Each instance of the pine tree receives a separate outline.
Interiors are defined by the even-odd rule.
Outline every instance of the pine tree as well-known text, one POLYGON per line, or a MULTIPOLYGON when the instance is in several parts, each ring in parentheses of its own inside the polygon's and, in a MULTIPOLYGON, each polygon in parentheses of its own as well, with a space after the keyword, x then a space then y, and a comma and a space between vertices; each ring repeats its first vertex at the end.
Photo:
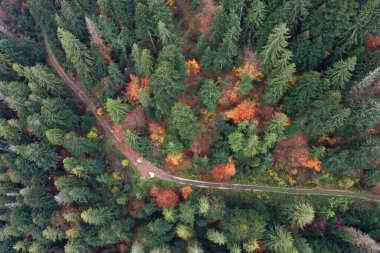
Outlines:
POLYGON ((288 83, 291 79, 293 75, 295 72, 295 64, 289 64, 284 68, 272 70, 274 71, 271 74, 268 79, 268 86, 263 98, 263 99, 266 104, 275 105, 290 87, 288 83))
POLYGON ((185 202, 181 204, 179 210, 180 212, 178 216, 180 221, 191 226, 192 227, 195 220, 195 210, 190 203, 191 202, 185 202))
POLYGON ((183 224, 178 224, 176 228, 176 230, 177 236, 184 240, 188 241, 189 240, 194 236, 194 233, 190 227, 183 224))
POLYGON ((186 66, 184 57, 181 51, 177 46, 173 45, 168 45, 163 48, 159 53, 158 62, 155 72, 152 79, 153 92, 155 105, 159 112, 165 115, 169 115, 172 107, 178 97, 182 94, 185 89, 184 81, 187 77, 186 70, 186 66))
POLYGON ((160 20, 158 23, 158 33, 160 38, 163 45, 166 45, 170 43, 171 37, 172 37, 170 32, 167 28, 165 24, 160 20))
POLYGON ((137 44, 133 44, 132 50, 131 54, 134 62, 134 66, 138 75, 142 74, 141 73, 141 50, 137 44))
POLYGON ((347 100, 351 101, 357 98, 360 98, 363 93, 377 80, 380 79, 380 67, 379 67, 372 71, 365 77, 359 82, 352 86, 352 87, 348 93, 347 96, 347 100))
POLYGON ((140 64, 140 70, 143 75, 147 77, 150 77, 153 72, 153 63, 152 56, 149 50, 147 49, 143 49, 141 53, 140 64))
POLYGON ((346 31, 345 36, 342 42, 342 47, 348 49, 352 47, 361 43, 365 35, 369 32, 376 31, 380 26, 379 20, 380 18, 380 0, 375 0, 373 1, 369 1, 365 3, 360 11, 353 24, 346 31))
POLYGON ((290 253, 294 252, 295 248, 294 247, 294 240, 292 236, 283 226, 277 225, 275 226, 270 228, 266 236, 265 241, 267 248, 275 253, 290 253))
POLYGON ((45 135, 49 142, 54 145, 63 145, 63 138, 65 134, 63 130, 55 128, 56 129, 50 129, 46 131, 45 135))
POLYGON ((108 98, 106 104, 107 111, 110 113, 111 118, 114 123, 118 124, 122 123, 125 117, 128 114, 129 110, 129 106, 125 104, 123 104, 120 98, 114 99, 112 99, 108 98))
POLYGON ((207 239, 214 243, 218 245, 225 245, 226 243, 226 238, 223 233, 220 232, 214 229, 208 229, 207 232, 207 239))
POLYGON ((65 85, 60 78, 59 78, 49 69, 45 66, 39 64, 32 67, 23 67, 17 64, 12 66, 19 76, 26 77, 29 82, 29 88, 32 83, 36 85, 33 92, 37 94, 42 94, 47 97, 46 91, 50 92, 53 96, 61 96, 66 95, 65 85))
POLYGON ((166 206, 168 207, 164 207, 162 213, 164 217, 164 219, 168 222, 170 222, 175 223, 177 219, 177 214, 176 209, 172 206, 166 206))
POLYGON ((111 51, 104 41, 102 33, 98 27, 90 18, 86 17, 85 18, 86 24, 88 32, 89 32, 90 36, 91 43, 97 46, 97 47, 100 51, 105 61, 111 62, 112 60, 111 55, 111 51))
POLYGON ((300 228, 302 229, 307 225, 313 222, 314 218, 314 210, 312 206, 308 203, 304 202, 299 202, 288 205, 284 213, 287 217, 287 219, 291 226, 300 228))
POLYGON ((9 123, 11 122, 0 118, 0 137, 1 137, 8 141, 12 142, 16 142, 20 140, 22 136, 20 129, 9 123))
POLYGON ((212 79, 206 79, 208 80, 204 81, 201 87, 199 94, 201 103, 206 106, 207 106, 208 110, 212 111, 213 113, 216 109, 216 104, 221 95, 220 89, 219 88, 212 79))
POLYGON ((64 252, 67 253, 74 253, 85 252, 89 252, 90 250, 86 243, 80 240, 74 240, 70 239, 72 240, 68 240, 64 247, 64 252))
POLYGON ((79 74, 87 88, 89 88, 92 82, 92 76, 91 72, 93 65, 93 60, 88 51, 87 50, 86 46, 81 43, 74 35, 67 31, 59 27, 57 32, 59 39, 66 54, 67 59, 77 70, 79 74))
POLYGON ((274 28, 272 33, 269 35, 267 43, 263 48, 260 54, 260 64, 264 71, 267 72, 272 68, 274 68, 277 66, 279 59, 282 59, 284 54, 288 51, 286 48, 288 45, 287 39, 291 37, 288 35, 289 29, 287 28, 285 23, 281 23, 274 28))
POLYGON ((36 142, 34 143, 25 145, 17 146, 16 149, 16 153, 28 160, 35 163, 36 165, 45 171, 48 171, 54 169, 58 160, 58 156, 53 147, 48 144, 44 142, 36 142))
POLYGON ((113 217, 113 213, 109 207, 100 207, 96 208, 90 208, 86 210, 81 213, 81 217, 83 221, 92 225, 104 225, 111 221, 113 217))
POLYGON ((191 141, 195 139, 197 131, 199 126, 198 127, 197 119, 190 107, 187 105, 177 102, 173 107, 171 112, 170 119, 170 124, 173 129, 176 130, 183 141, 191 141))
POLYGON ((357 59, 356 57, 352 57, 350 58, 349 58, 345 61, 342 60, 335 63, 334 63, 333 67, 328 70, 327 74, 327 78, 329 78, 334 89, 343 89, 351 77, 356 65, 357 59))
POLYGON ((210 38, 212 45, 217 46, 222 39, 223 34, 225 33, 226 27, 225 21, 227 17, 224 9, 223 6, 219 6, 216 12, 215 12, 211 28, 210 29, 210 38))
POLYGON ((307 242, 306 239, 303 238, 299 236, 295 236, 294 240, 294 244, 298 252, 307 253, 313 253, 313 251, 311 247, 307 242))
POLYGON ((380 122, 380 103, 372 99, 368 99, 366 100, 361 100, 357 102, 350 105, 351 113, 344 125, 341 126, 338 132, 346 136, 350 136, 358 134, 361 132, 370 130, 371 129, 380 122))
POLYGON ((20 190, 20 193, 23 198, 23 202, 28 206, 32 208, 45 209, 50 209, 55 207, 56 205, 53 195, 46 191, 45 188, 33 186, 31 187, 27 187, 20 190))
POLYGON ((189 241, 187 245, 187 253, 204 253, 204 249, 202 248, 202 244, 199 242, 195 240, 193 241, 189 241))
POLYGON ((259 0, 254 0, 248 10, 247 16, 246 16, 244 21, 246 29, 249 33, 249 37, 252 36, 252 32, 255 38, 257 38, 264 24, 265 19, 267 14, 266 4, 263 1, 259 0))
POLYGON ((75 203, 85 204, 89 202, 89 200, 93 198, 93 194, 91 193, 91 189, 83 185, 80 180, 75 179, 77 178, 71 177, 66 177, 61 177, 54 182, 54 183, 56 187, 60 192, 58 196, 58 197, 64 204, 68 204, 75 203))
POLYGON ((113 63, 110 63, 107 68, 110 79, 112 80, 116 87, 121 87, 124 83, 124 76, 118 67, 118 65, 113 63))
POLYGON ((55 242, 59 241, 65 238, 65 236, 63 232, 57 229, 50 226, 49 226, 42 231, 43 237, 50 241, 55 242))
POLYGON ((79 120, 79 116, 75 114, 69 106, 65 103, 63 99, 59 98, 55 98, 53 99, 46 99, 42 101, 41 112, 41 117, 42 121, 47 127, 52 128, 59 128, 65 130, 74 129, 78 124, 79 120))

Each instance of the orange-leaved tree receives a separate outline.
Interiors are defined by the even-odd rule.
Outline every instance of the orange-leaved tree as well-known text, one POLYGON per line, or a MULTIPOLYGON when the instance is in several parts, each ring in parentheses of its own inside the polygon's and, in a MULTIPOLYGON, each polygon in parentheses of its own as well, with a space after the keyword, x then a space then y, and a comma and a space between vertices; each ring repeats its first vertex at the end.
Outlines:
MULTIPOLYGON (((174 206, 178 204, 179 202, 179 198, 176 192, 173 190, 169 188, 164 188, 162 189, 158 189, 157 191, 153 196, 154 197, 158 207, 163 208, 163 207, 174 206)), ((152 191, 151 194, 152 195, 152 191)))
POLYGON ((252 120, 256 118, 256 109, 257 105, 253 102, 248 100, 244 101, 234 108, 223 113, 225 114, 227 118, 232 119, 235 124, 237 124, 245 120, 252 120))
POLYGON ((139 101, 139 89, 148 90, 150 86, 150 80, 147 78, 140 78, 140 79, 136 76, 132 74, 130 74, 130 82, 128 83, 127 84, 126 90, 130 96, 132 101, 139 101))
POLYGON ((187 186, 183 186, 181 189, 181 192, 184 199, 188 199, 192 193, 193 191, 193 190, 190 185, 185 185, 187 186))
POLYGON ((230 178, 235 175, 236 171, 235 164, 235 162, 231 156, 227 164, 218 164, 214 165, 212 172, 212 175, 214 179, 219 180, 226 180, 230 178))
POLYGON ((163 141, 165 137, 166 132, 164 128, 157 123, 153 121, 150 121, 149 124, 149 129, 150 139, 156 143, 160 144, 164 142, 163 141))

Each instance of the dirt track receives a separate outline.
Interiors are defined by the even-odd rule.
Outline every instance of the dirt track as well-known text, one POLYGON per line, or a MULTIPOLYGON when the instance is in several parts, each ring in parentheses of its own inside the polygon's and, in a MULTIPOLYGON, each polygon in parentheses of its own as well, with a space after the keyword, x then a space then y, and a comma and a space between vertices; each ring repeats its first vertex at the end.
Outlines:
POLYGON ((287 194, 298 195, 318 195, 337 196, 348 197, 365 200, 380 202, 380 196, 367 193, 363 193, 351 191, 330 189, 314 188, 283 187, 256 185, 218 182, 211 182, 195 180, 177 177, 167 173, 146 160, 138 153, 134 151, 124 143, 120 139, 112 130, 111 123, 106 120, 106 118, 97 114, 95 104, 93 100, 87 96, 83 90, 81 83, 75 81, 70 77, 68 75, 52 53, 45 39, 45 46, 47 53, 47 60, 57 73, 65 82, 77 97, 86 105, 88 109, 92 111, 107 136, 112 140, 114 144, 137 169, 140 175, 146 179, 150 178, 150 174, 154 172, 154 177, 164 180, 184 185, 190 185, 202 188, 214 188, 228 190, 243 190, 261 192, 267 192, 287 194), (141 163, 136 162, 140 157, 141 163))

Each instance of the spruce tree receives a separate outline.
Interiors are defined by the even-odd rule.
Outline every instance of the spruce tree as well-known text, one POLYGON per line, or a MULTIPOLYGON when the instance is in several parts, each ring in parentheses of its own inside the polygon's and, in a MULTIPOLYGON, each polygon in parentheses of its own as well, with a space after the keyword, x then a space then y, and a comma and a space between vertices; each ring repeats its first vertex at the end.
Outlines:
POLYGON ((287 219, 291 226, 300 228, 301 229, 305 227, 307 225, 313 222, 314 218, 314 213, 315 215, 314 209, 309 203, 305 202, 296 202, 298 203, 293 203, 287 206, 285 210, 285 214, 287 217, 287 219))
POLYGON ((194 140, 199 126, 198 125, 197 119, 190 107, 187 105, 177 102, 173 107, 171 112, 170 119, 170 124, 173 129, 176 130, 183 141, 188 142, 194 140))
POLYGON ((214 112, 216 109, 216 104, 221 95, 220 89, 219 88, 215 83, 213 80, 209 79, 204 81, 201 85, 200 93, 199 94, 201 103, 207 107, 209 111, 214 112))
POLYGON ((266 236, 265 241, 267 248, 275 253, 291 253, 295 251, 294 244, 294 240, 292 236, 283 226, 277 225, 275 226, 270 228, 266 236))
POLYGON ((260 65, 265 72, 268 72, 272 68, 276 68, 278 63, 279 59, 282 59, 284 54, 287 50, 286 48, 288 45, 287 39, 291 37, 288 35, 289 29, 287 28, 285 23, 281 23, 275 27, 270 35, 269 35, 267 43, 261 51, 260 56, 260 65))
POLYGON ((96 208, 90 208, 86 210, 81 213, 81 217, 83 220, 85 222, 92 225, 104 225, 111 221, 113 217, 113 213, 111 209, 108 207, 100 207, 96 208))
POLYGON ((59 27, 58 28, 57 33, 63 48, 65 51, 67 59, 77 70, 82 80, 87 88, 90 88, 92 81, 92 75, 91 71, 93 66, 93 60, 91 56, 87 50, 86 46, 79 41, 73 34, 59 27))
POLYGON ((108 98, 106 104, 106 108, 107 110, 110 114, 111 118, 114 123, 118 124, 122 123, 125 117, 129 111, 129 107, 127 104, 123 104, 120 98, 114 99, 108 98))
POLYGON ((356 57, 352 57, 350 58, 349 58, 345 61, 342 60, 335 63, 334 63, 333 67, 328 70, 327 73, 327 77, 331 82, 333 88, 336 89, 343 89, 347 83, 350 79, 355 68, 357 59, 356 57))

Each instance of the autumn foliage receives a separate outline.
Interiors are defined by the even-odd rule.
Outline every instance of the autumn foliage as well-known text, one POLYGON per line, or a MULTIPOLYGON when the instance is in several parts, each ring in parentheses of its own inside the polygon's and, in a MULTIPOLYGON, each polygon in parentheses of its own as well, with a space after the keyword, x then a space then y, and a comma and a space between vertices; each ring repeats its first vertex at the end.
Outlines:
POLYGON ((278 143, 274 151, 273 156, 274 164, 275 164, 281 167, 290 168, 294 168, 305 167, 313 169, 318 172, 321 170, 322 166, 320 159, 312 159, 310 156, 310 152, 308 144, 306 137, 303 133, 298 133, 293 136, 278 143))
POLYGON ((233 72, 237 75, 241 78, 241 77, 245 76, 245 75, 250 77, 250 79, 254 80, 258 80, 264 77, 263 73, 258 70, 255 65, 248 63, 241 67, 234 67, 233 72))
POLYGON ((245 100, 233 109, 229 110, 224 113, 225 115, 228 119, 232 119, 235 124, 237 124, 245 120, 251 120, 255 119, 256 115, 256 103, 253 102, 248 100, 245 100))
POLYGON ((179 153, 172 156, 169 156, 165 158, 165 161, 171 165, 176 166, 178 166, 180 163, 183 157, 183 154, 181 153, 179 153))
POLYGON ((163 143, 163 142, 165 135, 166 131, 165 131, 164 127, 161 126, 157 123, 153 121, 150 121, 149 124, 149 129, 150 139, 156 143, 160 144, 163 143))
POLYGON ((150 86, 150 80, 146 78, 139 78, 132 74, 130 74, 130 82, 128 83, 127 84, 126 90, 130 96, 132 101, 134 102, 139 101, 139 97, 138 92, 140 89, 148 90, 150 86))
POLYGON ((144 109, 142 107, 138 106, 127 115, 125 119, 125 127, 130 130, 138 131, 143 132, 146 126, 147 122, 147 117, 146 117, 144 109))
POLYGON ((150 191, 150 195, 154 198, 157 204, 157 206, 161 208, 170 206, 174 206, 178 204, 179 202, 179 198, 177 194, 174 190, 167 188, 152 187, 150 191))
POLYGON ((200 66, 196 60, 192 59, 193 60, 189 60, 186 62, 187 68, 188 66, 187 73, 189 76, 186 81, 186 84, 189 86, 193 85, 196 83, 198 76, 198 75, 200 72, 200 66))
POLYGON ((193 191, 193 190, 190 185, 188 185, 181 188, 181 193, 184 199, 188 199, 192 193, 193 191))
POLYGON ((235 162, 231 156, 229 159, 229 162, 226 164, 218 164, 214 165, 214 167, 212 171, 212 175, 214 179, 219 180, 226 180, 230 178, 235 175, 236 171, 235 164, 235 162))
POLYGON ((366 50, 371 51, 377 50, 375 49, 380 46, 380 35, 375 36, 371 34, 368 34, 365 39, 366 50))

